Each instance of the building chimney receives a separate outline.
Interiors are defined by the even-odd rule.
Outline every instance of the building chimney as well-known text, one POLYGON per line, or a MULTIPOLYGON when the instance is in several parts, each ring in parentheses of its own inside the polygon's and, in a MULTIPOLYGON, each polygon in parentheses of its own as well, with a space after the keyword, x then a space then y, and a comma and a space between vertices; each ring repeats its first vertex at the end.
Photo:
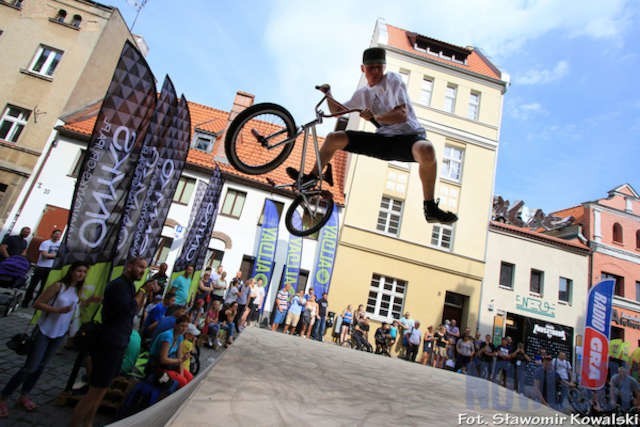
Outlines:
POLYGON ((242 111, 253 104, 254 102, 255 95, 242 91, 237 91, 236 95, 234 99, 233 105, 229 114, 229 123, 242 111))
MULTIPOLYGON (((242 111, 252 105, 254 102, 255 95, 242 91, 237 91, 232 107, 229 113, 227 125, 221 139, 223 141, 226 136, 226 132, 232 120, 242 111)), ((214 155, 214 159, 219 162, 228 163, 225 154, 223 143, 216 143, 214 155)))

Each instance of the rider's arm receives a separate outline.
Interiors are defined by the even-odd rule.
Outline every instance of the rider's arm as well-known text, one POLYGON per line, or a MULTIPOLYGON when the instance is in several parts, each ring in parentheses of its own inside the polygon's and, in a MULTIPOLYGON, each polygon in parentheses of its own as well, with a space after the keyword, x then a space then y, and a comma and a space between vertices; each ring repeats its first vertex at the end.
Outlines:
MULTIPOLYGON (((397 106, 392 110, 385 113, 371 116, 375 119, 378 123, 388 125, 392 124, 403 123, 407 121, 407 109, 405 104, 397 106)), ((368 119, 364 115, 363 118, 368 119)))

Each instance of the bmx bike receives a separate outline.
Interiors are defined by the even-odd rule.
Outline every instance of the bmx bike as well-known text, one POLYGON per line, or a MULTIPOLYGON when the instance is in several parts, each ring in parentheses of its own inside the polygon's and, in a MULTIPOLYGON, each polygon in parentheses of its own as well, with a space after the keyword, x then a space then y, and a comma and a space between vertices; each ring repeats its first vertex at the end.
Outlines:
MULTIPOLYGON (((299 136, 303 135, 298 178, 292 183, 277 185, 273 181, 267 180, 276 188, 290 188, 296 196, 285 214, 285 224, 290 233, 297 236, 308 236, 320 230, 330 218, 334 205, 332 193, 326 189, 325 185, 328 178, 323 174, 319 154, 319 145, 316 126, 322 123, 324 118, 333 118, 362 110, 345 108, 334 114, 324 113, 320 108, 324 101, 328 99, 328 84, 315 87, 325 94, 315 107, 315 119, 307 123, 297 127, 291 114, 282 106, 272 103, 261 103, 250 106, 238 114, 230 124, 225 139, 225 150, 226 156, 232 166, 239 171, 251 175, 261 175, 273 170, 285 162, 290 155, 299 136), (303 179, 305 163, 310 141, 313 145, 318 173, 310 180, 303 179), (302 220, 294 220, 296 210, 302 220)), ((341 105, 331 98, 336 105, 341 105)))

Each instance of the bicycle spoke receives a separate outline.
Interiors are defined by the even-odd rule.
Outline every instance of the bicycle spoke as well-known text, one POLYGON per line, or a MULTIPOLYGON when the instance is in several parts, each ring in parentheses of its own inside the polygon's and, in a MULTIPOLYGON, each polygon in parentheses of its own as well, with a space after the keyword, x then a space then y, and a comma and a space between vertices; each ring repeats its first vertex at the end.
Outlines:
POLYGON ((285 147, 283 143, 288 137, 287 127, 285 122, 280 116, 269 113, 265 113, 254 116, 244 124, 239 130, 236 142, 238 159, 249 167, 253 167, 267 163, 278 157, 285 147))

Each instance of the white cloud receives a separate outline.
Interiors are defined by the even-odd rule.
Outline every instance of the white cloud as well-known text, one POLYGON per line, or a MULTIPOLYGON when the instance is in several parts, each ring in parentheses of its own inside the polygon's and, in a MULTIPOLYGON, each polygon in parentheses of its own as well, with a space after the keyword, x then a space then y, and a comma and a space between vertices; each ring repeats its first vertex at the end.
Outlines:
MULTIPOLYGON (((390 2, 386 0, 355 1, 327 0, 321 2, 273 0, 264 35, 265 45, 276 64, 279 93, 297 117, 304 112, 304 118, 311 115, 313 102, 317 98, 312 88, 317 83, 328 82, 333 85, 336 96, 341 99, 349 96, 358 83, 361 51, 369 45, 376 18, 383 17, 389 24, 462 46, 471 45, 479 47, 500 66, 499 61, 519 49, 528 41, 552 32, 565 37, 584 37, 619 41, 630 26, 631 18, 626 8, 629 0, 592 1, 576 0, 553 1, 519 0, 454 0, 448 1, 424 0, 406 0, 402 2, 390 2)), ((559 63, 554 70, 548 71, 547 79, 560 76, 568 70, 568 64, 559 63)), ((541 82, 545 77, 541 74, 538 78, 541 82)))
POLYGON ((549 113, 542 107, 541 103, 533 102, 531 103, 527 103, 517 104, 512 106, 508 108, 509 115, 515 119, 523 120, 527 120, 535 116, 543 115, 547 115, 549 113))
POLYGON ((514 79, 514 84, 527 85, 546 84, 560 79, 567 75, 569 69, 569 65, 567 61, 560 61, 551 69, 536 69, 530 70, 521 75, 516 75, 514 79))

